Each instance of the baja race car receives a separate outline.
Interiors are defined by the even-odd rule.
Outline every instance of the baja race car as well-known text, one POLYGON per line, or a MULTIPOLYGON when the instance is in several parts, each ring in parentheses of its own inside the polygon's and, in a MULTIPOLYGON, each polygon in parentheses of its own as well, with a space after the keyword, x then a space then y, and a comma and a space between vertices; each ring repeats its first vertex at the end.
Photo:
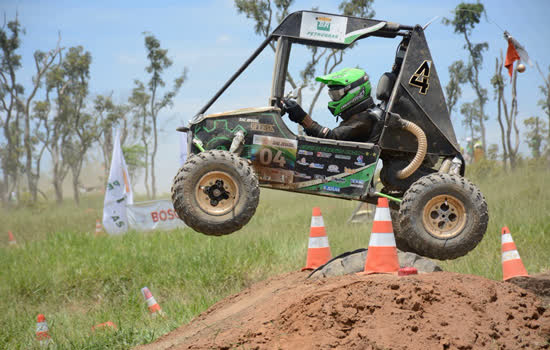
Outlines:
POLYGON ((308 11, 299 11, 288 15, 272 33, 186 126, 177 129, 187 133, 189 158, 174 178, 172 189, 173 205, 180 218, 194 230, 209 235, 226 235, 238 230, 246 224, 254 214, 259 201, 260 187, 374 203, 382 196, 389 199, 394 232, 398 249, 437 259, 452 259, 465 255, 480 242, 487 228, 488 212, 486 201, 478 188, 464 177, 465 164, 459 149, 439 79, 421 25, 409 26, 391 22, 308 11), (377 143, 367 143, 324 139, 294 135, 281 118, 279 103, 283 97, 291 46, 296 44, 343 49, 360 40, 372 37, 401 38, 397 46, 396 63, 392 73, 385 73, 379 81, 376 92, 383 115, 383 129, 377 143), (204 114, 216 100, 267 46, 272 40, 277 42, 270 102, 266 107, 241 109, 217 114, 204 114), (379 158, 383 163, 380 179, 384 187, 378 192, 375 187, 374 176, 379 158))

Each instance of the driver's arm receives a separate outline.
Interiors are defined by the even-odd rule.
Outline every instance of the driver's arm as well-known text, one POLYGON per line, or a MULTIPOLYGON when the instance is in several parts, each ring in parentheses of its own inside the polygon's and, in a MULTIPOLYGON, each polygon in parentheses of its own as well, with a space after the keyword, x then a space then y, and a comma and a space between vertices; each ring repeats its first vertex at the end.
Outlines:
POLYGON ((341 123, 338 127, 332 129, 323 126, 314 121, 308 114, 301 123, 307 135, 319 138, 333 139, 338 140, 347 140, 351 141, 361 139, 370 132, 371 125, 366 125, 358 120, 351 120, 345 123, 341 123))

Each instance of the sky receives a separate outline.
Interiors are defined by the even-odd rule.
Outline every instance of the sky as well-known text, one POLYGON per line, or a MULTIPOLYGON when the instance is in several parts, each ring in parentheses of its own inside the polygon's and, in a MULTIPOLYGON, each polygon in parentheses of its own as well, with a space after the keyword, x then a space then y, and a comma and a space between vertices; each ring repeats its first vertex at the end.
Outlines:
MULTIPOLYGON (((20 72, 20 82, 28 86, 34 73, 33 52, 37 50, 47 51, 54 48, 60 35, 62 46, 66 48, 81 45, 92 54, 90 90, 92 99, 95 94, 112 94, 116 102, 123 103, 129 98, 135 78, 146 82, 148 78, 144 68, 147 64, 143 32, 150 32, 158 38, 174 64, 164 75, 168 85, 186 67, 188 76, 171 109, 163 110, 160 116, 162 132, 159 152, 157 174, 158 192, 169 193, 172 179, 179 166, 178 154, 179 142, 175 128, 191 119, 262 42, 263 38, 255 34, 253 21, 238 13, 233 0, 171 1, 116 1, 0 0, 0 8, 9 21, 17 13, 26 33, 22 39, 23 67, 20 72)), ((506 51, 507 44, 502 35, 502 29, 508 30, 527 50, 532 60, 537 62, 547 75, 550 64, 549 30, 547 15, 550 11, 550 1, 544 0, 523 1, 493 0, 484 2, 488 17, 476 27, 471 37, 472 42, 488 42, 490 48, 485 54, 480 80, 490 93, 486 111, 490 118, 487 124, 487 144, 500 144, 493 89, 490 85, 490 78, 494 74, 495 58, 506 51)), ((207 112, 219 112, 236 108, 266 106, 270 94, 274 57, 270 49, 266 49, 221 98, 207 112)), ((460 1, 448 0, 405 1, 391 0, 374 0, 375 19, 410 25, 426 23, 436 16, 447 17, 460 1)), ((391 68, 399 39, 367 38, 348 53, 339 68, 359 66, 368 72, 373 84, 373 92, 380 76, 391 68)), ((431 24, 425 33, 442 86, 448 83, 448 66, 457 59, 468 60, 463 38, 453 32, 452 28, 442 24, 440 18, 431 24)), ((542 97, 538 87, 544 83, 535 67, 527 67, 527 71, 518 77, 519 122, 531 116, 545 117, 537 102, 542 97)), ((326 0, 310 1, 295 0, 290 11, 305 10, 317 7, 324 12, 338 13, 338 2, 326 0)), ((327 126, 333 127, 338 124, 326 107, 329 100, 324 91, 313 112, 314 119, 327 126)), ((288 70, 296 77, 309 58, 305 48, 294 45, 288 70)), ((455 110, 452 117, 458 141, 466 140, 467 133, 460 121, 460 114, 455 110)), ((476 96, 470 86, 463 86, 463 93, 459 103, 472 102, 476 96)), ((314 91, 304 90, 304 105, 308 107, 314 91)), ((527 145, 522 141, 521 152, 528 154, 527 145)), ((46 176, 49 168, 47 158, 44 165, 46 176)), ((285 119, 294 131, 293 123, 285 119)), ((144 186, 137 186, 139 192, 144 186)), ((140 184, 141 179, 133 179, 140 184)))

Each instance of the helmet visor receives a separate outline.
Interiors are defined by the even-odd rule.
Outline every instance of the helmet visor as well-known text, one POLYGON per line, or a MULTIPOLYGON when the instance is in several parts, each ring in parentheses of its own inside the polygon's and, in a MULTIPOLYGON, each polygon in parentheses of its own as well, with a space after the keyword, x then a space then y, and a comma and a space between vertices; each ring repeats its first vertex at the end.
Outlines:
POLYGON ((328 95, 332 100, 333 101, 337 101, 344 97, 345 93, 345 86, 335 86, 333 87, 329 87, 328 95))

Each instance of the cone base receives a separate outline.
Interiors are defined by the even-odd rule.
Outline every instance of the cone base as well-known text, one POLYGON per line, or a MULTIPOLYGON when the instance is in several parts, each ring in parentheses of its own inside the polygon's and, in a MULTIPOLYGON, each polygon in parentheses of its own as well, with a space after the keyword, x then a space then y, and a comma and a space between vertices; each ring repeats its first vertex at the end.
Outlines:
POLYGON ((519 260, 515 260, 504 262, 503 265, 503 281, 505 281, 514 277, 529 277, 529 276, 521 260, 517 259, 519 260))
POLYGON ((400 267, 399 264, 396 247, 369 247, 365 264, 364 272, 381 273, 397 273, 400 267))
POLYGON ((329 246, 323 248, 308 248, 308 254, 306 262, 306 266, 301 271, 308 270, 313 270, 325 264, 332 258, 329 246))

